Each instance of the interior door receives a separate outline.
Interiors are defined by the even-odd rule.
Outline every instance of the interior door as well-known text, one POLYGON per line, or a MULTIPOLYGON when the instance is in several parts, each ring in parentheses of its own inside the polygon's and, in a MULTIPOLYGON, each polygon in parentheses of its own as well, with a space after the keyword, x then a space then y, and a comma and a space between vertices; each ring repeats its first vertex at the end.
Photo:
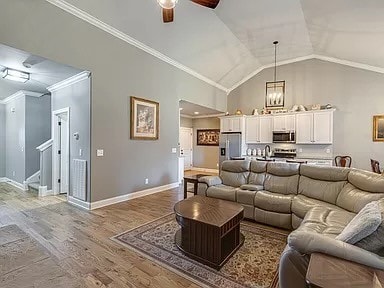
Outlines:
POLYGON ((60 150, 59 156, 60 154, 60 174, 59 172, 60 178, 60 194, 63 194, 68 193, 69 189, 69 149, 68 145, 69 141, 68 142, 69 138, 67 127, 68 122, 68 118, 67 114, 64 114, 59 116, 59 129, 60 147, 59 152, 60 150))
POLYGON ((180 130, 179 140, 180 144, 180 156, 185 158, 184 159, 184 168, 185 170, 189 170, 192 168, 193 164, 193 147, 192 142, 193 144, 192 135, 193 137, 193 132, 192 128, 187 128, 181 127, 180 130))

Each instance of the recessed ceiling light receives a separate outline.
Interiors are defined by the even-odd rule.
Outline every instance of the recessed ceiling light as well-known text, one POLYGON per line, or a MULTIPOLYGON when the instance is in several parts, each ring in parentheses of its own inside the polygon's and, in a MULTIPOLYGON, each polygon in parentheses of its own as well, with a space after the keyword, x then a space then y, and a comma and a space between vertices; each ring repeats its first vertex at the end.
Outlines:
POLYGON ((198 115, 200 113, 196 111, 196 112, 193 113, 196 115, 198 115))
POLYGON ((7 68, 6 68, 3 73, 3 78, 6 79, 14 81, 26 83, 30 78, 30 74, 29 73, 11 69, 7 68))

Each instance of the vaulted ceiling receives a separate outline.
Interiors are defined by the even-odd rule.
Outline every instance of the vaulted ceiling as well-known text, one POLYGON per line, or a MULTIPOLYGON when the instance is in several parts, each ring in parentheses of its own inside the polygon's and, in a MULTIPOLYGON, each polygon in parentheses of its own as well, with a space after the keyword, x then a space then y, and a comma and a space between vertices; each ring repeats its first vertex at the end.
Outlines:
MULTIPOLYGON (((103 23, 130 37, 151 48, 175 61, 176 65, 189 69, 200 78, 217 83, 220 88, 229 91, 258 71, 273 64, 274 59, 273 40, 279 40, 278 61, 284 63, 310 58, 322 57, 330 59, 344 61, 384 73, 384 0, 378 0, 222 0, 214 11, 186 0, 179 0, 175 9, 175 19, 173 23, 163 24, 161 16, 161 9, 155 0, 46 0, 62 8, 66 6, 66 10, 84 19, 95 17, 103 23)), ((95 18, 91 21, 95 25, 95 18)))

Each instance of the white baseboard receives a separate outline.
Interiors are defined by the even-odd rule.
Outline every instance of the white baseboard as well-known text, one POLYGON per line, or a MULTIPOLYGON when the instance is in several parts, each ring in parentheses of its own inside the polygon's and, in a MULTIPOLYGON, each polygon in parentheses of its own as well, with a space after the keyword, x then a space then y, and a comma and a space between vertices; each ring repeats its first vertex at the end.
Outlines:
POLYGON ((200 168, 198 167, 192 167, 191 170, 199 171, 200 172, 215 173, 219 173, 219 170, 217 169, 200 168))
POLYGON ((47 190, 47 186, 39 186, 38 196, 41 197, 50 196, 54 195, 53 192, 53 190, 47 190))
POLYGON ((92 210, 118 203, 137 198, 153 194, 171 189, 178 187, 179 187, 179 183, 175 182, 170 184, 152 188, 140 191, 111 198, 90 203, 91 207, 90 209, 92 210))
POLYGON ((83 201, 79 199, 75 198, 72 196, 68 196, 68 203, 69 203, 76 206, 84 209, 89 210, 91 209, 91 203, 83 201))
POLYGON ((0 182, 4 182, 9 184, 15 187, 24 191, 25 191, 29 190, 24 186, 26 185, 17 182, 13 180, 6 177, 2 177, 4 178, 0 178, 0 182))

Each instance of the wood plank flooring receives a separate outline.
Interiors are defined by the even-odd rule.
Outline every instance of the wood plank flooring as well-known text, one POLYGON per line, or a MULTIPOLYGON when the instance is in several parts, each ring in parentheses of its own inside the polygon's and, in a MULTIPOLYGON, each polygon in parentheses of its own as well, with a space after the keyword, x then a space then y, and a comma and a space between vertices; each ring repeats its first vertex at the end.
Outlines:
MULTIPOLYGON (((6 183, 0 183, 0 226, 15 224, 43 245, 49 252, 55 256, 56 263, 81 284, 73 287, 162 287, 166 288, 179 287, 199 287, 188 280, 121 246, 109 238, 113 236, 151 221, 171 212, 175 203, 183 198, 182 188, 170 190, 92 211, 87 211, 68 204, 64 201, 65 197, 52 196, 43 198, 39 198, 31 193, 21 191, 6 183)), ((18 279, 17 288, 34 287, 27 276, 22 284, 18 279)), ((0 275, 0 288, 5 281, 6 275, 0 275)), ((73 281, 67 285, 71 288, 73 281)), ((47 278, 50 276, 47 268, 47 278)))

